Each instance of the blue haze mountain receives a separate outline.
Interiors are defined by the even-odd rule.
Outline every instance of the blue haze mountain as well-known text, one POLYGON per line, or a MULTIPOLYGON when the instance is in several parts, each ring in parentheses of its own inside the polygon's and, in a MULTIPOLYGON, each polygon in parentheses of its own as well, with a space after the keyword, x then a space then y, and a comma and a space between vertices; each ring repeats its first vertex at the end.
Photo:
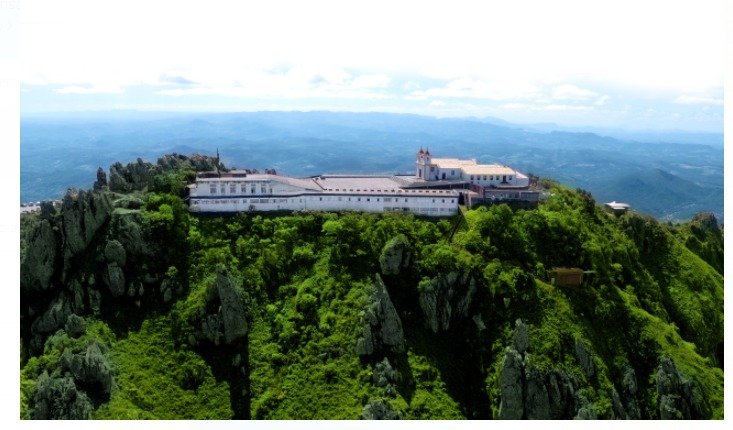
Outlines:
POLYGON ((100 112, 59 115, 25 115, 21 122, 21 202, 61 198, 68 187, 91 188, 98 167, 108 168, 114 161, 131 162, 139 157, 153 162, 162 154, 174 152, 214 154, 219 147, 224 164, 238 168, 275 169, 281 173, 304 176, 325 173, 408 173, 414 170, 413 152, 420 147, 429 147, 433 153, 476 159, 485 163, 505 163, 522 171, 552 178, 568 185, 587 189, 599 201, 626 201, 638 210, 663 219, 688 219, 698 212, 707 211, 723 217, 723 147, 714 143, 718 135, 686 133, 634 133, 621 130, 610 134, 648 141, 624 140, 588 132, 559 131, 551 124, 519 125, 492 118, 437 118, 407 114, 325 112, 181 113, 100 112), (655 137, 664 138, 665 142, 654 142, 655 137))

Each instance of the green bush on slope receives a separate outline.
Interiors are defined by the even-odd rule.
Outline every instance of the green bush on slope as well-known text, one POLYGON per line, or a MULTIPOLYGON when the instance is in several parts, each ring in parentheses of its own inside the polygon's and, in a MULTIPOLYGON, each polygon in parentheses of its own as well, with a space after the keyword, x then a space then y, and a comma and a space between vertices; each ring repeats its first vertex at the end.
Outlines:
MULTIPOLYGON (((614 397, 629 366, 634 367, 640 390, 637 397, 643 417, 659 417, 654 378, 661 356, 671 357, 686 376, 693 379, 711 417, 722 418, 722 346, 723 333, 723 276, 707 263, 722 258, 722 246, 706 245, 711 236, 684 226, 666 226, 631 213, 619 218, 598 209, 589 194, 552 185, 550 198, 535 210, 513 210, 504 204, 467 211, 465 227, 450 238, 451 223, 408 216, 318 213, 284 216, 193 217, 179 198, 165 193, 178 190, 184 176, 169 175, 151 182, 159 194, 147 193, 139 216, 150 247, 168 247, 164 259, 145 263, 179 285, 184 295, 170 308, 147 309, 140 326, 132 325, 112 333, 104 323, 92 323, 86 335, 105 339, 116 382, 110 399, 97 406, 94 418, 232 418, 231 396, 247 397, 252 418, 359 418, 367 406, 381 402, 402 418, 498 417, 501 398, 500 379, 505 348, 512 345, 516 319, 521 318, 529 327, 528 363, 539 371, 560 372, 574 378, 594 417, 614 417, 614 397), (384 250, 397 247, 411 254, 409 262, 383 272, 385 284, 404 328, 407 350, 405 357, 389 357, 401 378, 396 390, 377 385, 377 363, 356 354, 375 275, 389 265, 384 250), (203 311, 208 314, 217 271, 222 269, 238 280, 249 298, 252 316, 244 358, 219 344, 195 348, 190 342, 203 311), (548 285, 547 270, 561 266, 587 270, 584 283, 576 288, 548 285), (220 366, 246 359, 247 387, 237 387, 220 366), (427 328, 425 303, 437 305, 442 321, 431 329, 427 328), (577 345, 585 345, 590 362, 578 359, 577 345), (435 297, 423 301, 426 286, 435 297)), ((44 371, 52 372, 65 346, 80 349, 86 345, 61 333, 51 337, 42 355, 30 358, 21 371, 21 415, 28 416, 35 385, 44 371)), ((122 235, 111 237, 104 249, 110 260, 125 265, 118 242, 129 248, 122 235)), ((99 316, 113 327, 119 314, 99 316)))

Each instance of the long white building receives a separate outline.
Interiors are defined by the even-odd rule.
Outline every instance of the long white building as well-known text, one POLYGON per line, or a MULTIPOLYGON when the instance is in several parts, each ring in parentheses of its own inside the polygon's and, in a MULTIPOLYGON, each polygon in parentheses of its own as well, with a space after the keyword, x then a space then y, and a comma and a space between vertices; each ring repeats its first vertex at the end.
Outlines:
POLYGON ((303 178, 297 178, 273 174, 252 174, 244 171, 216 172, 203 172, 198 175, 195 183, 189 186, 189 204, 191 212, 256 212, 279 211, 330 211, 403 212, 426 216, 449 216, 457 214, 459 201, 469 194, 477 194, 467 188, 483 185, 518 187, 528 182, 527 177, 509 167, 497 165, 479 165, 473 160, 443 159, 433 159, 429 152, 421 149, 417 154, 416 175, 325 175, 303 178))

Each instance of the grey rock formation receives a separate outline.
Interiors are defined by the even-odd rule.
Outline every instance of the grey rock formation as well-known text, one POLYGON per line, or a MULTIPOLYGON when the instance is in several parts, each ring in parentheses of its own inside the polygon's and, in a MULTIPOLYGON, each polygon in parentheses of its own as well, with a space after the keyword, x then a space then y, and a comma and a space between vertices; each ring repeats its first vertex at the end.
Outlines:
MULTIPOLYGON (((569 419, 577 416, 579 409, 577 397, 578 383, 575 379, 564 371, 559 369, 546 370, 537 368, 530 363, 528 356, 523 357, 514 347, 508 347, 505 352, 500 378, 500 405, 498 419, 569 419)), ((596 412, 589 404, 586 410, 581 414, 585 417, 591 416, 596 412)))
POLYGON ((672 359, 668 357, 661 357, 656 377, 657 381, 657 390, 659 401, 659 410, 661 419, 699 419, 706 418, 709 414, 705 411, 696 387, 694 382, 690 380, 680 373, 672 359))
POLYGON ((114 239, 110 239, 105 245, 104 252, 104 257, 106 261, 110 263, 114 263, 120 267, 124 267, 126 262, 126 253, 124 248, 122 244, 118 241, 114 239))
POLYGON ((641 414, 637 398, 637 392, 638 388, 635 371, 632 367, 628 366, 625 369, 621 389, 620 396, 625 406, 626 413, 629 419, 641 419, 641 414))
POLYGON ((523 373, 524 369, 522 358, 518 352, 512 348, 508 348, 506 352, 500 378, 500 390, 501 394, 499 416, 500 419, 521 419, 524 415, 524 377, 523 373))
POLYGON ((409 266, 411 261, 412 251, 409 242, 405 236, 401 234, 387 242, 383 248, 379 260, 382 275, 396 275, 409 266))
POLYGON ((245 337, 248 332, 247 312, 245 308, 245 299, 236 286, 237 281, 231 277, 219 272, 217 275, 217 288, 220 305, 219 315, 220 315, 223 328, 224 339, 229 344, 238 339, 245 337))
POLYGON ((63 241, 63 268, 64 280, 73 258, 85 250, 92 241, 99 230, 108 220, 112 209, 111 199, 107 193, 92 193, 70 189, 62 200, 61 213, 61 226, 63 241))
POLYGON ((86 294, 85 289, 81 282, 77 278, 73 278, 68 284, 69 294, 70 292, 72 306, 74 313, 83 314, 85 307, 85 296, 86 294))
POLYGON ((103 399, 109 399, 113 381, 112 373, 110 367, 107 357, 102 351, 98 343, 94 342, 89 344, 84 352, 77 354, 72 354, 68 349, 63 352, 61 359, 61 367, 66 371, 72 375, 76 383, 85 387, 88 392, 93 393, 103 399))
POLYGON ((129 163, 125 166, 118 162, 110 166, 109 187, 111 191, 126 193, 135 190, 140 190, 151 185, 153 179, 156 174, 162 172, 162 168, 138 158, 135 163, 129 163))
POLYGON ((526 419, 541 419, 545 420, 551 418, 550 411, 550 401, 545 378, 545 373, 531 366, 525 367, 525 399, 524 397, 526 419))
POLYGON ((64 326, 69 316, 73 313, 70 302, 67 298, 66 294, 62 292, 51 303, 43 314, 34 320, 31 326, 31 331, 33 334, 46 335, 53 333, 64 326))
POLYGON ((362 337, 357 341, 357 355, 366 356, 381 353, 403 354, 406 350, 405 340, 401 321, 384 284, 381 277, 377 274, 373 292, 370 298, 371 303, 365 313, 362 337))
POLYGON ((516 351, 520 354, 525 354, 529 346, 529 341, 528 326, 520 319, 515 320, 515 328, 513 340, 513 346, 516 351))
POLYGON ((52 201, 42 201, 40 205, 40 211, 39 218, 42 220, 46 220, 51 222, 56 214, 56 210, 52 201))
POLYGON ((85 319, 75 314, 70 314, 67 318, 64 328, 66 332, 69 336, 73 338, 77 338, 83 334, 86 330, 86 324, 85 319))
POLYGON ((217 309, 214 313, 202 313, 199 321, 192 323, 199 328, 195 333, 195 342, 206 340, 217 345, 224 344, 231 344, 245 339, 249 328, 249 311, 247 305, 248 298, 238 287, 238 280, 225 271, 218 270, 214 283, 211 287, 210 294, 206 304, 206 309, 217 309))
POLYGON ((584 342, 580 339, 576 337, 574 345, 574 350, 575 356, 589 380, 595 377, 596 371, 595 365, 591 354, 588 350, 584 342))
POLYGON ((90 309, 94 315, 98 316, 101 311, 101 302, 102 298, 101 294, 98 290, 90 288, 88 289, 89 303, 90 309))
POLYGON ((34 419, 40 419, 44 420, 53 419, 66 419, 75 420, 90 419, 93 408, 89 399, 83 391, 78 391, 72 377, 51 378, 45 371, 37 380, 36 391, 30 405, 32 409, 31 417, 34 419))
POLYGON ((585 420, 593 420, 597 419, 597 414, 591 403, 581 391, 577 396, 579 406, 578 411, 574 419, 585 420))
POLYGON ((126 255, 137 255, 139 256, 144 254, 144 241, 142 229, 140 224, 142 221, 140 213, 114 213, 112 219, 112 228, 115 237, 121 244, 126 251, 126 255))
POLYGON ((631 419, 626 411, 619 394, 615 387, 611 391, 611 396, 613 416, 616 419, 631 419))
POLYGON ((47 220, 43 219, 33 228, 28 239, 27 246, 25 246, 21 255, 21 291, 32 292, 38 292, 48 290, 51 286, 51 279, 53 275, 55 263, 57 246, 57 240, 50 222, 47 220))
POLYGON ((99 167, 97 171, 96 178, 97 178, 93 185, 93 189, 96 191, 103 190, 106 186, 107 188, 107 176, 104 170, 100 167, 99 167))
POLYGON ((401 419, 401 414, 393 409, 390 404, 385 401, 380 399, 381 400, 370 400, 368 404, 365 405, 362 411, 362 419, 369 420, 397 420, 401 419))
POLYGON ((106 286, 107 286, 113 297, 121 297, 125 292, 125 278, 124 273, 120 267, 115 263, 109 263, 106 267, 103 274, 103 280, 106 286))
POLYGON ((378 387, 384 388, 386 394, 393 397, 396 396, 396 385, 401 375, 393 368, 386 356, 381 362, 379 362, 374 366, 372 378, 372 382, 378 387))
POLYGON ((449 329, 452 320, 460 318, 464 319, 468 317, 471 304, 477 289, 477 280, 468 273, 451 272, 420 284, 420 290, 419 303, 424 315, 426 325, 435 333, 449 329))

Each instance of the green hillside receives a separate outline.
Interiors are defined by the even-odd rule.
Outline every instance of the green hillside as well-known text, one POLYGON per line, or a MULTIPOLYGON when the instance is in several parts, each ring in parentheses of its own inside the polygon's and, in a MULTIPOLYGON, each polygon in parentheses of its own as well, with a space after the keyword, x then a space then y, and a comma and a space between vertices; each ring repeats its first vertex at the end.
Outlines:
POLYGON ((403 215, 346 213, 214 216, 191 215, 180 196, 195 171, 213 168, 212 158, 171 155, 153 164, 140 161, 99 173, 94 192, 69 192, 58 209, 45 204, 40 214, 21 217, 21 418, 26 419, 613 419, 723 418, 723 250, 721 229, 712 215, 700 215, 687 224, 667 225, 633 212, 619 217, 604 212, 586 192, 549 183, 549 198, 533 210, 515 210, 503 204, 466 211, 465 217, 436 220, 403 215), (585 271, 582 284, 565 286, 551 280, 552 268, 579 268, 585 271))

